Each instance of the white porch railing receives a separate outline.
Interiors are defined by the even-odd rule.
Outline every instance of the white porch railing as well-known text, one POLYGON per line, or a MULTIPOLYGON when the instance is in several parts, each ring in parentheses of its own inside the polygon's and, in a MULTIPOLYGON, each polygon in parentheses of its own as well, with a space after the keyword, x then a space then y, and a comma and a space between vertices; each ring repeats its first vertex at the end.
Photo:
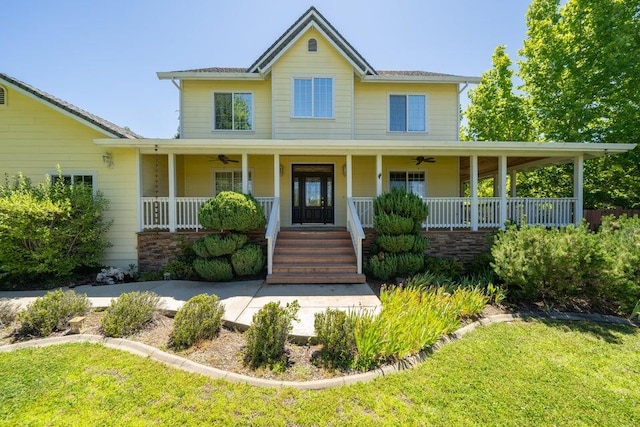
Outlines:
MULTIPOLYGON (((519 224, 525 222, 531 225, 539 225, 555 227, 564 226, 574 223, 576 198, 507 198, 507 220, 519 224)), ((425 229, 440 228, 454 229, 459 228, 471 228, 471 207, 472 199, 468 197, 429 197, 423 199, 430 212, 424 225, 425 229)), ((500 208, 501 200, 500 197, 478 198, 478 228, 498 228, 502 226, 500 219, 500 208)), ((352 198, 355 210, 363 227, 373 227, 373 197, 352 198)))
POLYGON ((280 231, 280 205, 279 198, 274 198, 271 202, 271 209, 269 212, 269 219, 265 235, 265 238, 267 242, 267 252, 268 274, 273 274, 273 259, 278 232, 280 231))
MULTIPOLYGON (((142 197, 142 229, 170 229, 169 210, 169 205, 170 201, 169 197, 142 197)), ((175 197, 176 209, 176 229, 179 230, 189 229, 198 231, 201 227, 199 223, 198 213, 200 208, 205 202, 211 198, 208 197, 175 197)), ((263 208, 267 222, 269 221, 269 216, 272 210, 274 199, 273 197, 256 197, 256 199, 263 208)))
MULTIPOLYGON (((352 241, 357 258, 357 273, 362 275, 362 243, 366 236, 363 229, 357 207, 354 198, 347 198, 347 229, 350 233, 352 241)), ((373 211, 371 202, 371 211, 373 211)))

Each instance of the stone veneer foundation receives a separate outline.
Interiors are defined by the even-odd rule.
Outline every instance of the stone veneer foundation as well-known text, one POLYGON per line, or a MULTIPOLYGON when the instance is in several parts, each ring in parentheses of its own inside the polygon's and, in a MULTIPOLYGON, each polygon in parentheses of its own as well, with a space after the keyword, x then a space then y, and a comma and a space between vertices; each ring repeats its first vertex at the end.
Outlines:
MULTIPOLYGON (((489 250, 495 230, 482 230, 478 231, 460 230, 451 231, 445 230, 430 230, 422 232, 429 238, 429 244, 426 253, 431 256, 444 257, 455 257, 463 263, 468 265, 477 255, 489 250)), ((182 240, 190 243, 212 232, 205 231, 194 232, 188 231, 179 232, 155 231, 145 231, 137 234, 138 252, 138 267, 140 272, 158 271, 165 265, 176 258, 179 254, 182 240)), ((376 234, 374 228, 365 229, 366 238, 363 245, 363 250, 366 260, 371 245, 375 239, 376 234)), ((266 247, 263 230, 249 232, 250 241, 266 247)))

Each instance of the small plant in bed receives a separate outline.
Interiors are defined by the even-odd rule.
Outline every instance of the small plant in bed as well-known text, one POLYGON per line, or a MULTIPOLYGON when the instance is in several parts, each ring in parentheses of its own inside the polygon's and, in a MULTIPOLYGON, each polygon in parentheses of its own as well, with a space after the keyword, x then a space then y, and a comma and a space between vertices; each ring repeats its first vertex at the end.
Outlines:
POLYGON ((56 331, 62 330, 66 328, 69 320, 75 316, 87 313, 90 308, 90 302, 85 294, 77 294, 71 290, 64 292, 59 289, 54 291, 49 292, 42 297, 38 298, 23 311, 18 314, 18 318, 20 325, 18 333, 24 336, 28 335, 33 336, 45 337, 56 331))
POLYGON ((186 302, 176 313, 174 323, 174 328, 171 333, 169 340, 170 345, 173 349, 178 350, 184 349, 190 347, 199 340, 203 339, 214 338, 222 326, 222 317, 224 313, 224 306, 220 303, 219 298, 215 295, 200 294, 193 297, 186 302))
POLYGON ((110 305, 106 310, 101 325, 105 336, 112 337, 123 337, 131 335, 143 329, 145 326, 153 321, 155 312, 159 305, 160 300, 159 296, 152 292, 132 292, 122 294, 118 299, 112 300, 110 305))

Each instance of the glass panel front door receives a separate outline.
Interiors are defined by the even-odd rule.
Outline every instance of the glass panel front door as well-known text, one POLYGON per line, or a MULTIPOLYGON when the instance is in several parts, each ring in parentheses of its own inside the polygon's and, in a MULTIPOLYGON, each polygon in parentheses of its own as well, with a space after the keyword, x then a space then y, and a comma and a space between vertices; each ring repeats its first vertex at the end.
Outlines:
POLYGON ((320 223, 325 224, 334 222, 333 165, 293 165, 292 196, 292 223, 320 223))

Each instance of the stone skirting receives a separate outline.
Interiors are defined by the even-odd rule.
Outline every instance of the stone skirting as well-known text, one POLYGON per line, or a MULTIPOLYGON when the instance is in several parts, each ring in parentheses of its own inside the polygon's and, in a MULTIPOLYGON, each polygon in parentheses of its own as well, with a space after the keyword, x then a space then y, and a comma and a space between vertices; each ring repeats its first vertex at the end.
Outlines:
MULTIPOLYGON (((489 251, 496 230, 481 230, 477 231, 463 230, 430 230, 421 232, 428 237, 429 243, 426 251, 427 255, 449 258, 454 257, 466 265, 472 262, 477 255, 489 251)), ((363 245, 364 249, 365 259, 369 256, 370 248, 376 237, 376 231, 372 228, 365 229, 366 238, 363 245)))
MULTIPOLYGON (((145 231, 137 233, 138 270, 141 272, 150 272, 157 271, 167 264, 175 259, 180 254, 182 241, 192 243, 196 240, 209 234, 219 234, 218 232, 202 231, 197 232, 193 231, 167 232, 169 231, 145 231)), ((252 243, 256 243, 262 246, 266 246, 266 242, 264 238, 264 229, 247 233, 252 243)))
MULTIPOLYGON (((137 234, 138 268, 140 272, 146 272, 157 271, 176 258, 179 254, 182 240, 191 243, 207 234, 215 234, 215 232, 202 231, 198 232, 192 231, 171 232, 165 231, 145 231, 137 234)), ((455 257, 467 266, 479 254, 489 250, 495 230, 482 230, 478 231, 460 230, 451 231, 445 230, 429 230, 422 233, 428 237, 429 241, 426 253, 431 256, 444 257, 455 257)), ((366 238, 363 245, 364 259, 368 259, 370 248, 376 237, 375 229, 370 228, 365 229, 366 238)), ((249 232, 250 241, 265 247, 266 243, 263 230, 249 232)))

